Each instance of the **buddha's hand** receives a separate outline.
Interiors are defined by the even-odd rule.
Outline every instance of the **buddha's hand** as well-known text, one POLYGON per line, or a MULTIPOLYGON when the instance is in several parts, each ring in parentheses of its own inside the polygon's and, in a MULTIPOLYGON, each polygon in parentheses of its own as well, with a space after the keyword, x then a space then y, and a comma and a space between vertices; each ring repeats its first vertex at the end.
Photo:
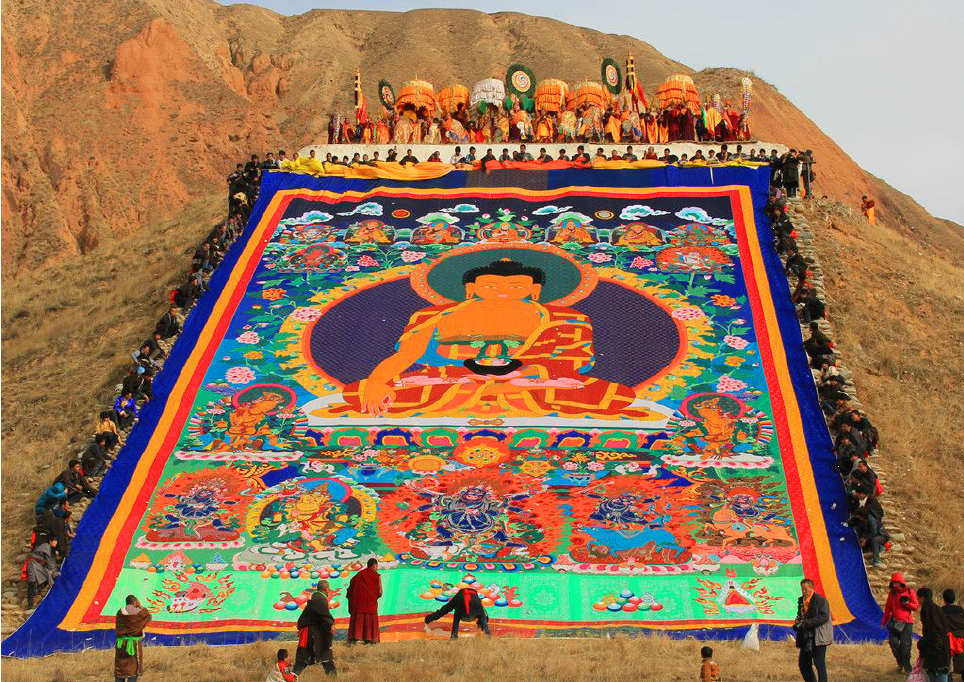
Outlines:
POLYGON ((360 396, 360 400, 362 411, 375 416, 379 416, 385 413, 395 398, 395 390, 386 384, 367 382, 360 396))

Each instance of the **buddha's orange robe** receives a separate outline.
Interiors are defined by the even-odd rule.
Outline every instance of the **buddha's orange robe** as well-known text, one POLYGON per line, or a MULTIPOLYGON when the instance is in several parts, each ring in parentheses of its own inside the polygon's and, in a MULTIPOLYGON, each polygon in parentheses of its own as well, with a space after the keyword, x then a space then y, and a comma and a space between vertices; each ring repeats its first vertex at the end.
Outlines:
MULTIPOLYGON (((570 308, 544 306, 534 303, 539 309, 541 320, 539 327, 522 343, 511 351, 511 358, 523 362, 518 369, 506 376, 480 375, 465 367, 460 359, 440 356, 438 351, 446 342, 433 342, 421 360, 430 363, 402 373, 394 381, 395 396, 384 416, 450 416, 480 418, 554 415, 611 419, 630 418, 653 418, 654 414, 643 408, 629 408, 636 398, 633 388, 613 382, 583 375, 593 368, 594 355, 592 326, 587 316, 570 308)), ((425 308, 413 315, 402 336, 423 330, 426 326, 437 327, 439 318, 459 307, 473 304, 469 301, 425 308)), ((357 415, 361 413, 361 394, 366 380, 345 385, 343 392, 345 404, 333 406, 322 416, 357 415)))

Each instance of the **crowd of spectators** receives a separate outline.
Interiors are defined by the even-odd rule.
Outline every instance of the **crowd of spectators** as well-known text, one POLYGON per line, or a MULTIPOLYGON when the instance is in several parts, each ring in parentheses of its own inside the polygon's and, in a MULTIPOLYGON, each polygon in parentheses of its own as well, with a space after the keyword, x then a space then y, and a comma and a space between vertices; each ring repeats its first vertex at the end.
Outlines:
POLYGON ((20 576, 26 583, 28 609, 32 608, 35 599, 48 591, 59 574, 61 562, 69 555, 76 524, 75 512, 83 510, 98 493, 98 486, 145 405, 154 398, 152 384, 184 323, 185 315, 207 288, 210 277, 231 245, 239 236, 246 221, 260 181, 260 165, 251 173, 246 165, 238 164, 244 175, 232 181, 228 215, 225 221, 215 226, 194 252, 189 274, 183 283, 170 292, 168 309, 159 319, 152 334, 130 354, 130 362, 112 404, 97 414, 89 439, 82 450, 69 458, 64 469, 38 497, 34 507, 35 523, 30 542, 30 548, 20 576))
POLYGON ((557 111, 537 110, 514 101, 510 106, 471 107, 460 101, 452 111, 431 110, 429 106, 404 105, 400 111, 383 113, 377 120, 371 120, 366 109, 356 109, 353 117, 340 112, 329 116, 327 144, 479 144, 517 142, 553 143, 559 142, 664 144, 670 142, 726 142, 751 140, 751 133, 748 112, 736 110, 728 99, 687 105, 678 102, 664 106, 641 107, 628 101, 605 104, 589 102, 557 111))
POLYGON ((821 328, 821 321, 827 317, 827 307, 810 280, 810 265, 797 246, 797 233, 788 215, 788 198, 793 196, 785 187, 786 177, 774 173, 771 186, 770 198, 765 210, 772 223, 776 252, 784 259, 785 271, 793 290, 792 301, 796 305, 800 323, 808 326, 809 334, 803 344, 809 360, 821 407, 834 440, 835 468, 842 478, 848 496, 849 524, 856 533, 863 551, 870 554, 871 566, 880 566, 882 551, 890 548, 890 539, 883 523, 884 511, 879 500, 884 490, 869 461, 880 445, 878 432, 864 412, 854 406, 847 381, 840 371, 834 342, 821 328))

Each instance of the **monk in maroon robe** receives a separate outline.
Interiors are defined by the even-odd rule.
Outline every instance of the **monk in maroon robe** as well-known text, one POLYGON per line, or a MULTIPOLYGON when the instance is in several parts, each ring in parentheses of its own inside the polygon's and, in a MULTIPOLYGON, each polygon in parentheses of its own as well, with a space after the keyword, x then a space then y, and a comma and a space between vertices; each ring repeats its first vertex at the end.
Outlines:
POLYGON ((377 571, 377 559, 370 558, 365 569, 361 570, 352 577, 347 590, 348 611, 350 615, 347 639, 349 644, 359 641, 369 644, 380 642, 380 633, 378 619, 378 600, 382 594, 380 575, 377 571))

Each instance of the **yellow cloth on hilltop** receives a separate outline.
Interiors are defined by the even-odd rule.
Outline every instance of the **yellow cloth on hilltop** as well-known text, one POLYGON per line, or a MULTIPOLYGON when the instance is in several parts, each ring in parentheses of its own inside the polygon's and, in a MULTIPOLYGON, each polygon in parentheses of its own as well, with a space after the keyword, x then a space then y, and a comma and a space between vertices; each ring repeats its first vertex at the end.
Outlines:
POLYGON ((456 169, 452 164, 429 162, 402 165, 396 162, 375 162, 375 165, 358 165, 349 167, 339 164, 325 164, 317 159, 299 157, 295 160, 282 163, 281 170, 290 172, 307 174, 323 177, 340 177, 362 179, 426 180, 441 177, 456 169))

